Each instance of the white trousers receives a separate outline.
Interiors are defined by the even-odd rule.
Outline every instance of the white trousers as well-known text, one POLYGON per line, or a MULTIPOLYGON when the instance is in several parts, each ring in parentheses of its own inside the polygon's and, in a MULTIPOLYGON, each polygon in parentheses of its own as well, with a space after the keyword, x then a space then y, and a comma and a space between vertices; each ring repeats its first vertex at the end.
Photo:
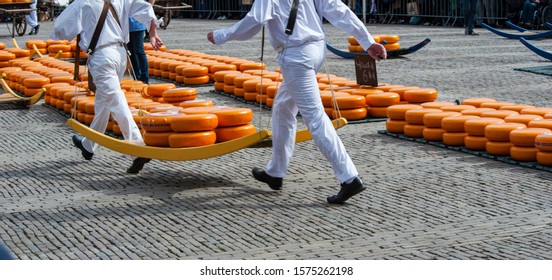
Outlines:
MULTIPOLYGON (((123 77, 127 61, 126 52, 124 47, 116 44, 102 48, 96 50, 93 55, 89 56, 89 68, 97 88, 94 101, 95 109, 95 116, 89 127, 103 134, 106 130, 109 119, 110 113, 119 126, 123 135, 124 139, 142 141, 142 137, 138 128, 134 121, 123 92, 120 87, 120 81, 123 77)), ((86 150, 93 153, 97 148, 97 144, 85 138, 83 141, 83 145, 86 150)))
POLYGON ((26 16, 26 22, 33 28, 37 26, 38 24, 37 14, 36 7, 37 5, 36 0, 34 3, 30 4, 30 8, 34 9, 36 10, 32 11, 27 15, 26 16))
POLYGON ((331 164, 336 177, 341 183, 358 176, 358 172, 346 151, 329 118, 325 113, 321 100, 316 77, 316 73, 324 63, 326 52, 324 40, 295 47, 288 48, 279 54, 276 59, 280 65, 280 69, 284 79, 277 93, 272 109, 272 130, 273 156, 267 165, 265 170, 268 175, 281 178, 285 177, 294 151, 297 122, 296 115, 300 112, 318 148, 331 164))

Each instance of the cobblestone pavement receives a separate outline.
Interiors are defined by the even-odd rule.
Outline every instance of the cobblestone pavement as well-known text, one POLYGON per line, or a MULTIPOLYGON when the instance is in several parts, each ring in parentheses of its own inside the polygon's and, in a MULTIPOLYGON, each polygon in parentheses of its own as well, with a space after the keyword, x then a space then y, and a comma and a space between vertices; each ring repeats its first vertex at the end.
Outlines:
MULTIPOLYGON (((91 161, 84 161, 69 139, 73 133, 65 124, 65 117, 40 103, 26 109, 0 104, 0 239, 19 259, 552 259, 552 202, 551 173, 504 163, 438 147, 401 140, 376 133, 385 126, 383 122, 349 125, 338 130, 368 189, 343 206, 327 205, 325 197, 338 191, 338 184, 329 166, 312 142, 298 144, 283 191, 273 191, 251 178, 250 171, 253 166, 264 166, 271 156, 270 149, 247 149, 212 159, 182 162, 151 161, 138 176, 124 173, 132 158, 101 147, 91 161)), ((410 46, 430 36, 432 41, 427 47, 402 59, 387 60, 378 64, 378 75, 381 82, 438 88, 441 102, 472 97, 492 97, 500 100, 551 107, 552 77, 512 70, 517 67, 551 65, 514 40, 506 40, 479 28, 477 37, 463 36, 463 29, 398 25, 373 25, 368 28, 374 34, 399 34, 402 46, 410 46)), ((260 56, 261 34, 246 42, 234 42, 214 47, 205 38, 210 29, 231 25, 233 21, 210 21, 173 19, 167 29, 160 32, 167 46, 257 60, 260 56)), ((353 62, 328 53, 328 72, 354 80, 353 62)), ((210 93, 211 87, 200 87, 200 96, 222 104, 255 108, 224 96, 210 93)), ((345 50, 347 34, 327 25, 328 42, 345 50)), ((39 36, 16 37, 20 45, 30 38, 46 39, 52 28, 52 22, 42 22, 39 36)), ((256 109, 256 124, 267 123, 269 112, 256 109)), ((269 47, 264 55, 271 70, 276 69, 273 59, 274 53, 269 47)), ((552 39, 533 42, 546 50, 552 50, 552 39)), ((2 35, 0 40, 10 46, 10 36, 2 35)))

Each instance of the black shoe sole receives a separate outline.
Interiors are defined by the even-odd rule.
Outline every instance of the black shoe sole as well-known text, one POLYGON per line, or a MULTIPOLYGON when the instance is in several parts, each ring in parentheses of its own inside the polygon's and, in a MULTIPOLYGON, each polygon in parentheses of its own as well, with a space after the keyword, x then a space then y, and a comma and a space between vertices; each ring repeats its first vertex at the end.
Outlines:
POLYGON ((93 157, 93 153, 88 152, 83 146, 82 143, 82 137, 76 136, 78 135, 73 135, 72 139, 74 146, 80 150, 81 150, 82 156, 87 160, 91 160, 93 157))
POLYGON ((136 158, 133 162, 132 166, 127 169, 127 173, 134 174, 136 174, 140 172, 143 168, 145 164, 151 161, 151 159, 147 158, 136 158))

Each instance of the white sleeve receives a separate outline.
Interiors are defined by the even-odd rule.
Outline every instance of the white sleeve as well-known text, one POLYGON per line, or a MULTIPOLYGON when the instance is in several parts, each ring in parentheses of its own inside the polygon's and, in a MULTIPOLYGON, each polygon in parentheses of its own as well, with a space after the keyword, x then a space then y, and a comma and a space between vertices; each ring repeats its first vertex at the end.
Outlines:
POLYGON ((340 0, 329 0, 325 1, 316 1, 318 12, 333 25, 353 36, 366 51, 375 41, 368 31, 366 27, 360 19, 340 0))
POLYGON ((153 19, 157 28, 161 22, 157 19, 152 6, 149 2, 141 0, 135 0, 131 2, 130 11, 130 16, 146 26, 146 27, 149 32, 151 20, 153 19))
POLYGON ((54 30, 50 35, 51 38, 55 40, 70 40, 75 39, 77 35, 81 33, 82 29, 82 25, 83 17, 82 13, 83 9, 80 4, 80 1, 75 1, 66 7, 60 15, 56 19, 54 22, 54 30))
POLYGON ((229 28, 215 30, 213 33, 214 40, 216 44, 223 44, 229 41, 234 40, 244 41, 251 38, 260 31, 265 23, 273 17, 271 16, 272 10, 272 5, 265 0, 256 0, 253 4, 251 9, 244 18, 229 28))

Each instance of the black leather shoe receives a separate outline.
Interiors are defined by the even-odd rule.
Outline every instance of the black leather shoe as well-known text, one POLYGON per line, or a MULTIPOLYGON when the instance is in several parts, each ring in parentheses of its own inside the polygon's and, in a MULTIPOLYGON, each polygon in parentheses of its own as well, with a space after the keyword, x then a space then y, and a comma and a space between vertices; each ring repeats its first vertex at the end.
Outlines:
POLYGON ((81 150, 83 157, 87 160, 91 160, 94 154, 90 152, 89 152, 84 148, 82 144, 83 138, 82 136, 74 135, 73 135, 72 139, 74 146, 81 150))
POLYGON ((34 35, 38 34, 38 33, 40 26, 41 25, 37 25, 34 29, 34 35))
POLYGON ((151 159, 138 157, 139 158, 134 159, 132 166, 127 169, 127 173, 133 174, 137 174, 143 168, 145 164, 151 161, 151 159))
POLYGON ((336 195, 330 196, 327 197, 327 201, 330 203, 338 204, 342 204, 347 200, 353 196, 365 190, 366 188, 363 184, 363 183, 357 176, 350 184, 346 184, 346 183, 341 184, 341 190, 336 195))
POLYGON ((475 32, 471 31, 473 32, 467 34, 467 35, 472 36, 478 36, 479 34, 475 32))
POLYGON ((35 34, 35 29, 33 26, 28 34, 29 35, 35 35, 36 33, 35 34))
POLYGON ((283 179, 281 178, 273 177, 267 174, 266 173, 263 169, 256 167, 252 169, 252 173, 253 177, 257 180, 265 183, 268 184, 271 189, 276 190, 280 190, 282 189, 282 185, 283 179))

